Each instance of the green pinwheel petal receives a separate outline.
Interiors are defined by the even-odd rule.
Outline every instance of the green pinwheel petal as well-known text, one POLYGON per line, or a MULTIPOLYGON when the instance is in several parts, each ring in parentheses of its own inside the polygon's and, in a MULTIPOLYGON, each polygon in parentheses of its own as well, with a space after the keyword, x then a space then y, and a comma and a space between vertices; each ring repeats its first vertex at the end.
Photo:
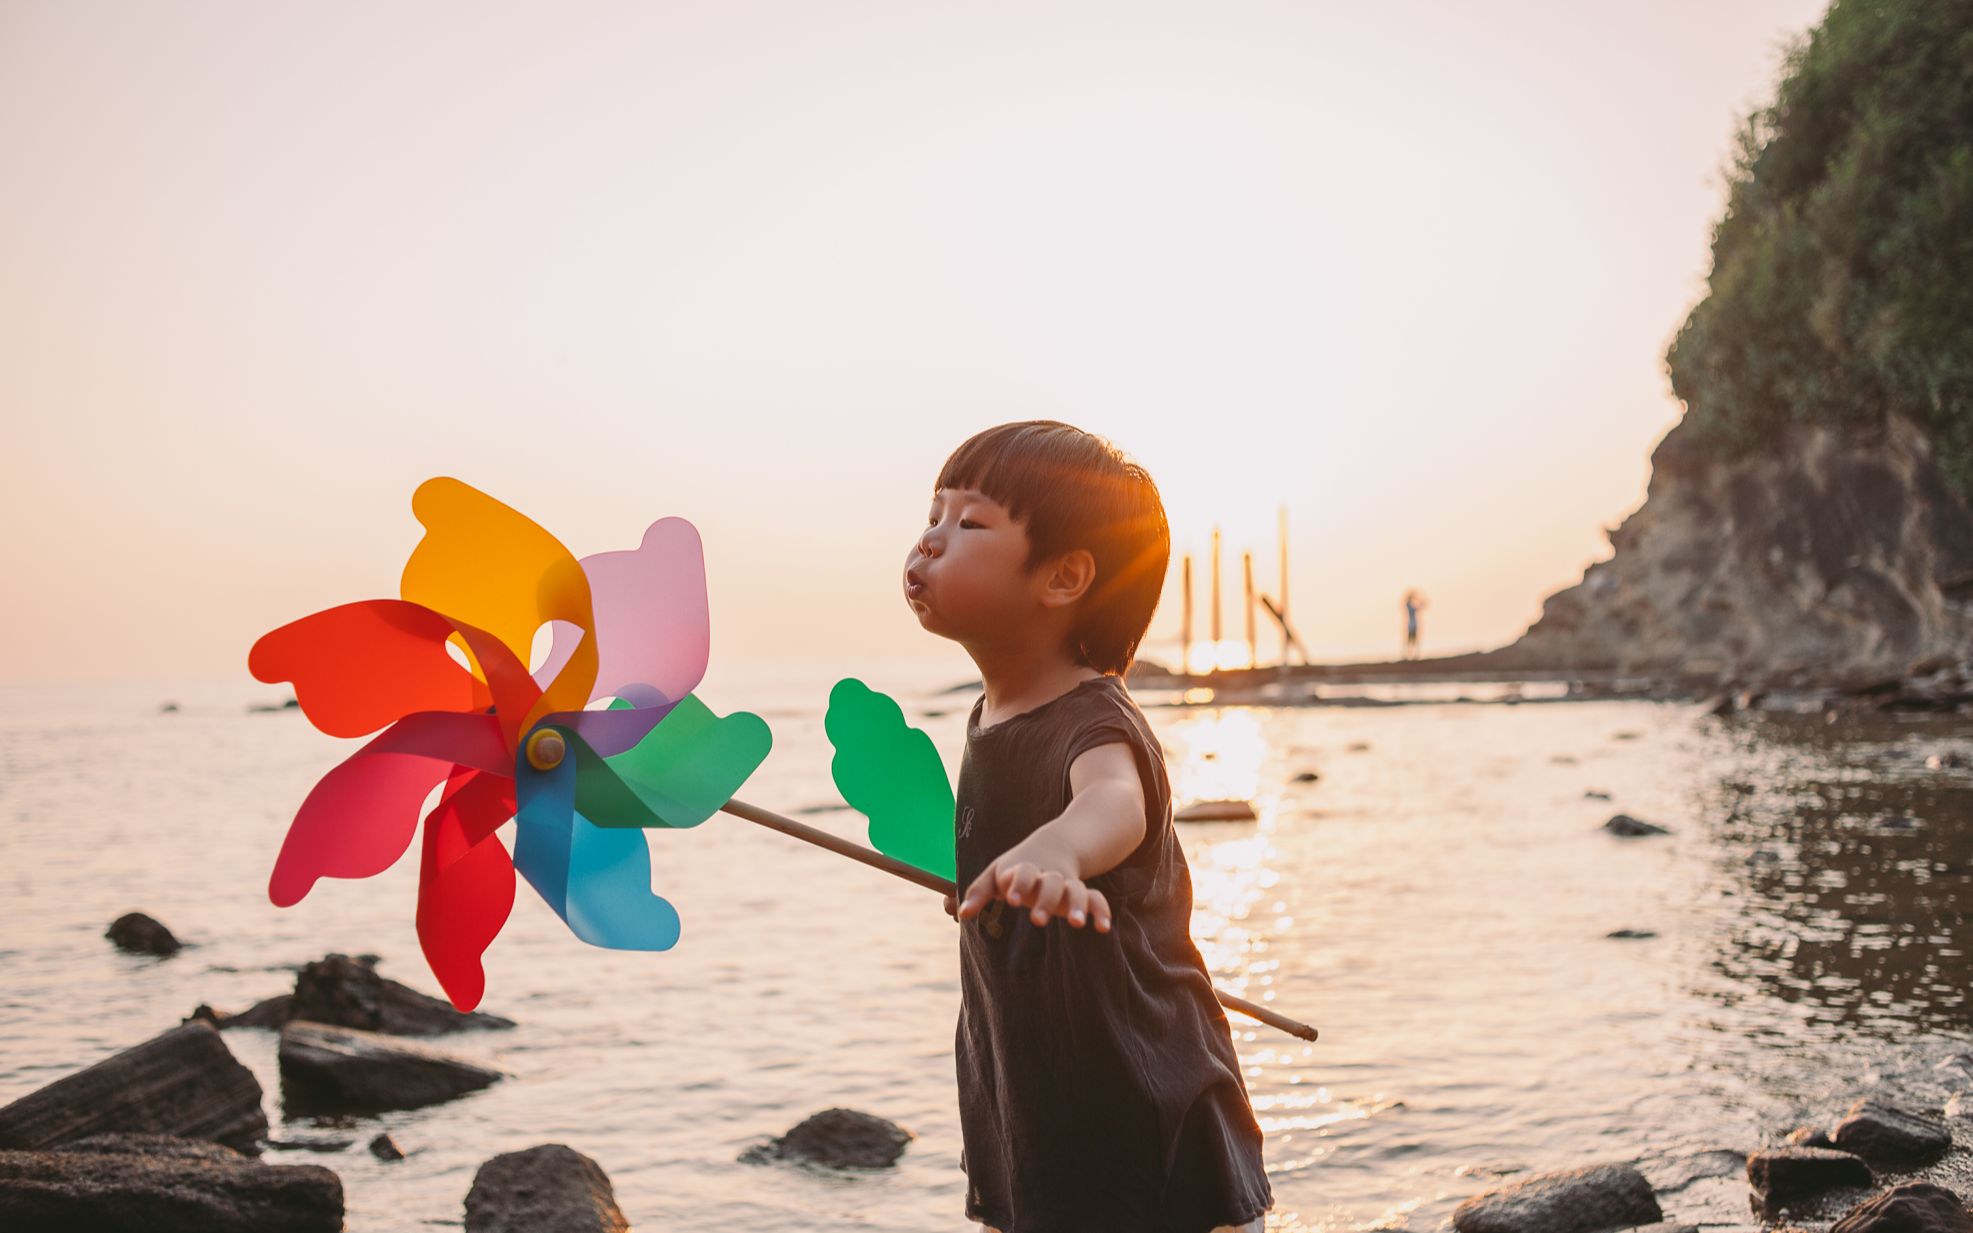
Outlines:
POLYGON ((907 724, 897 701, 851 677, 832 687, 824 728, 836 751, 831 767, 834 782, 846 801, 869 819, 869 840, 878 851, 948 880, 956 877, 954 825, 955 797, 943 763, 929 734, 907 724))
POLYGON ((772 733, 763 718, 745 711, 717 717, 696 695, 688 694, 632 749, 601 759, 578 744, 577 810, 586 818, 602 826, 654 826, 684 828, 699 825, 728 802, 768 755, 772 733))

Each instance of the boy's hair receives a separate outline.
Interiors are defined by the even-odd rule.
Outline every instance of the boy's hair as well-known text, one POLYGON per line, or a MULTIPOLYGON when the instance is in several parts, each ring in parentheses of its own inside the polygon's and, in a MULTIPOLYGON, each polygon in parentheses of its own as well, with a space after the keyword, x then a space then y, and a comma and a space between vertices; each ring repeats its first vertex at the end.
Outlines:
POLYGON ((1160 495, 1148 472, 1104 439, 1057 420, 1033 420, 1003 424, 977 433, 953 451, 937 477, 935 488, 960 487, 977 489, 1025 522, 1030 545, 1025 570, 1054 555, 1078 548, 1089 549, 1095 560, 1095 578, 1078 604, 1068 643, 1078 662, 1108 674, 1126 675, 1161 595, 1170 556, 1170 534, 1160 495))

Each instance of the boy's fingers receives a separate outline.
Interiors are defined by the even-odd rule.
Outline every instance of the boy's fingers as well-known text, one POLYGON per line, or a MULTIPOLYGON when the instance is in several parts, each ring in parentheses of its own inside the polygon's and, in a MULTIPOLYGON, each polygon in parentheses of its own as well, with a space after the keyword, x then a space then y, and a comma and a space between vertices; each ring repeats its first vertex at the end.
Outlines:
POLYGON ((1086 922, 1088 905, 1092 892, 1079 880, 1070 880, 1064 887, 1064 915, 1072 927, 1083 928, 1086 922))
POLYGON ((1058 872, 1048 871, 1040 876, 1037 882, 1031 915, 1032 922, 1038 926, 1046 926, 1052 913, 1060 914, 1064 879, 1058 872))
POLYGON ((958 903, 956 894, 948 893, 943 896, 942 906, 949 916, 957 919, 958 903))
POLYGON ((1031 905, 1034 900, 1035 885, 1038 880, 1039 871, 1032 863, 1022 862, 1003 870, 999 880, 999 886, 1003 897, 1013 906, 1031 905))
POLYGON ((969 919, 977 914, 995 894, 995 880, 998 872, 997 863, 989 863, 968 887, 958 907, 958 919, 969 919))
POLYGON ((1088 909, 1092 922, 1098 932, 1109 932, 1112 922, 1112 912, 1105 896, 1099 890, 1089 889, 1088 894, 1088 909))

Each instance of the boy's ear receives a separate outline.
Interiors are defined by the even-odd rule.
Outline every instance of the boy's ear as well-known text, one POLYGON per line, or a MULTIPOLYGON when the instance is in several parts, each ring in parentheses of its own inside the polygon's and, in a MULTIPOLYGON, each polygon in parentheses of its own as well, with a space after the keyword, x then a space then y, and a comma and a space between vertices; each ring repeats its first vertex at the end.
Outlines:
POLYGON ((1095 579, 1096 567, 1093 555, 1088 549, 1076 548, 1059 555, 1045 568, 1040 599, 1045 606, 1065 606, 1075 602, 1085 594, 1095 579))

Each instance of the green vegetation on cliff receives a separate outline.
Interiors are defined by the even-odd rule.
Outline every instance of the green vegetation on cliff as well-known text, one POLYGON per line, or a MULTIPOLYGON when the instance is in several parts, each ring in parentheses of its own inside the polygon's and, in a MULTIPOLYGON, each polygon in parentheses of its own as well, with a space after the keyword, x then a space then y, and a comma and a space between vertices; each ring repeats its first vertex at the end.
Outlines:
POLYGON ((1738 136, 1727 209, 1715 228, 1709 293, 1686 320, 1665 359, 1675 394, 1686 404, 1685 435, 1706 453, 1730 457, 1758 450, 1792 424, 1827 424, 1846 431, 1874 427, 1889 413, 1904 414, 1928 430, 1939 460, 1961 493, 1973 495, 1973 0, 1835 0, 1820 25, 1790 51, 1774 103, 1748 117, 1738 136))

